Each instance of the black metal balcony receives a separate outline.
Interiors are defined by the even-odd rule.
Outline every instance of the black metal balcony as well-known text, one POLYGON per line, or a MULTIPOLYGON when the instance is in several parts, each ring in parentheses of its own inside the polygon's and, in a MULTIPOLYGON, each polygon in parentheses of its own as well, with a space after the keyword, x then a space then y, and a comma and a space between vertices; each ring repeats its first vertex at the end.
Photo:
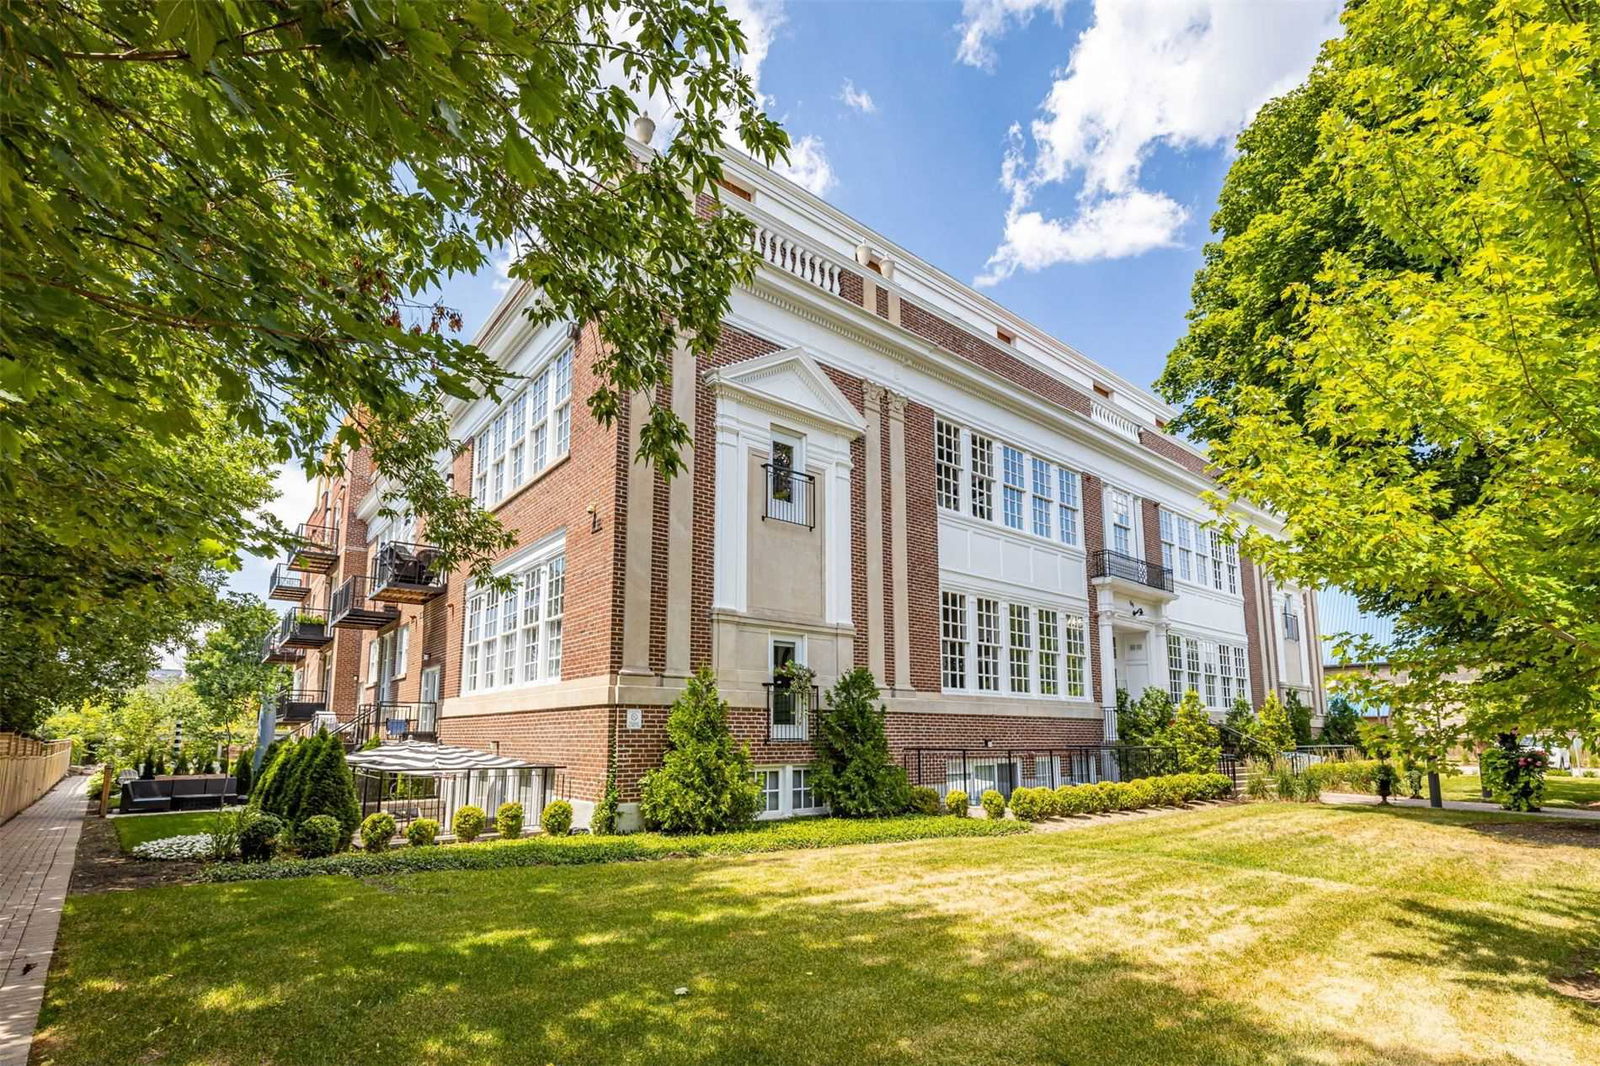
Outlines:
POLYGON ((289 569, 286 563, 279 563, 274 567, 269 587, 268 598, 297 602, 304 602, 311 590, 307 579, 299 572, 289 569))
POLYGON ((373 581, 360 575, 349 578, 334 590, 329 600, 328 621, 331 626, 352 629, 380 629, 398 620, 400 616, 399 608, 391 605, 375 603, 372 594, 373 581))
POLYGON ((766 499, 763 520, 770 519, 815 528, 815 479, 811 476, 794 470, 786 464, 762 464, 765 475, 766 499))
POLYGON ((288 664, 297 663, 305 656, 302 649, 294 647, 283 647, 278 641, 279 631, 275 629, 265 634, 262 643, 262 663, 281 663, 288 664))
POLYGON ((277 695, 272 702, 276 720, 283 722, 308 722, 327 709, 326 693, 319 690, 290 690, 277 695))
POLYGON ((306 523, 299 526, 295 543, 291 548, 285 565, 288 569, 310 573, 326 573, 336 565, 339 557, 339 527, 306 523))
POLYGON ((328 623, 328 612, 323 608, 295 607, 286 611, 282 617, 277 633, 277 643, 280 648, 311 649, 324 647, 333 641, 334 636, 328 623))
POLYGON ((361 704, 350 738, 353 747, 361 747, 375 735, 386 741, 400 742, 408 739, 432 742, 437 740, 437 704, 432 702, 385 702, 361 704))
POLYGON ((769 730, 768 737, 769 742, 806 741, 811 739, 812 728, 819 702, 818 685, 799 686, 781 681, 765 683, 769 730))
POLYGON ((1283 631, 1285 640, 1298 642, 1300 638, 1300 621, 1299 616, 1285 612, 1282 616, 1283 631))
POLYGON ((1173 576, 1171 570, 1161 565, 1111 550, 1100 550, 1091 554, 1088 566, 1089 578, 1114 578, 1168 592, 1174 592, 1173 576))
POLYGON ((376 558, 370 598, 384 602, 420 604, 430 601, 445 591, 445 581, 439 565, 442 553, 434 546, 397 542, 386 542, 380 545, 376 558))

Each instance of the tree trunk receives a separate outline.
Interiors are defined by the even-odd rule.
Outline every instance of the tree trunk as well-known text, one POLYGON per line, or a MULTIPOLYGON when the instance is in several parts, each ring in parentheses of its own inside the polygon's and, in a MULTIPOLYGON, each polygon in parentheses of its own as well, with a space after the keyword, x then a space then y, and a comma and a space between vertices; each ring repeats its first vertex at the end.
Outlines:
POLYGON ((1429 804, 1431 808, 1442 808, 1442 799, 1440 777, 1437 771, 1430 771, 1427 776, 1428 780, 1429 804))

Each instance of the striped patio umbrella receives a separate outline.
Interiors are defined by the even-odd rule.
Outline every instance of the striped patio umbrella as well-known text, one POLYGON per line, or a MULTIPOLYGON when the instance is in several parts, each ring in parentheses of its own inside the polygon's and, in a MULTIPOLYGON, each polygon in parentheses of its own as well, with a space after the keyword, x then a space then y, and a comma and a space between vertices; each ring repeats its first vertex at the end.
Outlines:
POLYGON ((502 756, 476 749, 407 740, 398 744, 386 744, 370 749, 353 752, 345 757, 353 769, 376 772, 405 774, 422 776, 483 770, 535 768, 540 765, 526 760, 502 756))

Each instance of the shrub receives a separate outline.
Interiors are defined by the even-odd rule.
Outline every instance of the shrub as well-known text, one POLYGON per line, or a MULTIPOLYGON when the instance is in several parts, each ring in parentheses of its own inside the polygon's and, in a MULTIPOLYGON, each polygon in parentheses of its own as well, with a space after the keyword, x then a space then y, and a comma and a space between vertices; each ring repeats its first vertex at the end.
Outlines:
POLYGON ((606 787, 604 793, 592 812, 590 822, 590 833, 596 835, 611 835, 616 833, 619 817, 620 795, 616 781, 615 765, 608 772, 606 787))
POLYGON ((458 839, 469 843, 482 833, 486 826, 486 815, 482 809, 474 805, 464 805, 456 810, 452 825, 453 833, 458 839))
POLYGON ((1087 796, 1079 786, 1063 785, 1057 787, 1053 793, 1053 808, 1060 816, 1068 816, 1088 813, 1087 796))
POLYGON ((241 808, 218 810, 213 817, 211 830, 212 844, 211 858, 220 861, 231 859, 239 850, 241 831, 249 816, 247 811, 241 808))
POLYGON ((361 824, 359 829, 363 850, 370 852, 378 852, 388 850, 391 841, 396 832, 396 821, 388 812, 377 812, 367 817, 361 824))
POLYGON ((997 790, 989 789, 983 792, 980 798, 980 803, 988 818, 992 820, 1002 819, 1005 813, 1006 805, 1005 799, 997 790))
POLYGON ((331 734, 324 733, 310 743, 303 788, 294 815, 296 822, 322 815, 333 817, 340 825, 339 850, 348 847, 362 820, 352 772, 346 762, 342 742, 331 734))
POLYGON ((1392 795, 1397 779, 1397 775, 1391 764, 1386 761, 1380 761, 1374 775, 1375 790, 1381 801, 1387 804, 1388 798, 1392 795))
POLYGON ((236 790, 238 795, 242 797, 249 797, 252 786, 252 779, 254 747, 240 752, 232 771, 236 781, 236 790))
POLYGON ((826 695, 826 709, 821 713, 817 741, 818 757, 812 768, 811 782, 816 796, 838 817, 880 817, 903 812, 908 807, 910 786, 905 770, 893 762, 887 737, 885 708, 877 702, 879 686, 871 671, 859 666, 840 677, 826 695))
POLYGON ((1491 795, 1504 809, 1516 811, 1532 811, 1540 809, 1544 796, 1548 757, 1544 751, 1520 748, 1514 735, 1507 734, 1501 737, 1498 745, 1487 749, 1480 755, 1480 774, 1491 795))
POLYGON ((295 832, 295 845, 301 856, 308 858, 318 858, 335 854, 339 849, 342 828, 338 820, 328 815, 317 815, 307 819, 298 826, 295 832))
POLYGON ((647 826, 668 833, 703 833, 727 831, 751 825, 760 802, 760 790, 752 779, 753 768, 747 747, 735 741, 728 727, 728 707, 718 694, 711 670, 704 668, 692 678, 674 704, 667 723, 668 747, 662 766, 646 775, 641 784, 641 812, 647 826))
POLYGON ((1118 689, 1118 736, 1121 741, 1128 744, 1151 745, 1168 743, 1167 732, 1174 719, 1174 705, 1167 689, 1151 687, 1146 689, 1137 701, 1130 701, 1127 691, 1118 689))
POLYGON ((1176 710, 1172 724, 1167 731, 1167 742, 1177 749, 1178 769, 1180 773, 1204 773, 1216 770, 1221 752, 1219 733, 1212 724, 1198 694, 1190 689, 1176 710))
MULTIPOLYGON (((1020 787, 1013 790, 1010 800, 1010 809, 1015 818, 1025 821, 1039 821, 1043 816, 1040 812, 1040 806, 1034 794, 1036 789, 1025 787, 1020 787)), ((990 794, 986 791, 985 798, 990 794)))
POLYGON ((1284 708, 1290 723, 1296 745, 1310 745, 1313 739, 1311 730, 1312 710, 1302 702, 1295 691, 1291 690, 1286 693, 1284 708))
POLYGON ((969 798, 966 792, 961 790, 951 790, 945 798, 945 807, 946 813, 959 817, 967 817, 969 809, 969 798))
POLYGON ((1323 727, 1319 739, 1321 744, 1360 746, 1361 740, 1359 729, 1361 722, 1361 715, 1344 695, 1335 695, 1327 701, 1323 727))
POLYGON ((925 785, 919 785, 911 790, 911 810, 917 814, 942 814, 945 806, 939 802, 939 790, 935 788, 929 788, 925 785))
POLYGON ((275 815, 252 810, 239 830, 238 845, 240 856, 245 862, 258 862, 272 859, 284 827, 283 821, 275 815))
POLYGON ((191 771, 188 756, 186 752, 180 751, 173 769, 173 775, 188 775, 191 771))
POLYGON ((495 823, 496 829, 502 838, 511 839, 519 838, 522 834, 524 822, 524 810, 522 804, 515 802, 501 803, 496 812, 495 823))
POLYGON ((409 844, 414 847, 426 847, 434 844, 440 829, 440 825, 436 820, 428 818, 418 818, 409 823, 405 831, 405 836, 409 844))
POLYGON ((546 834, 553 837, 564 837, 569 833, 573 818, 573 808, 566 800, 555 800, 546 806, 541 816, 541 826, 546 834))
POLYGON ((1282 752, 1295 749, 1294 728, 1287 711, 1274 692, 1269 691, 1259 711, 1257 718, 1256 735, 1267 757, 1276 760, 1282 752))

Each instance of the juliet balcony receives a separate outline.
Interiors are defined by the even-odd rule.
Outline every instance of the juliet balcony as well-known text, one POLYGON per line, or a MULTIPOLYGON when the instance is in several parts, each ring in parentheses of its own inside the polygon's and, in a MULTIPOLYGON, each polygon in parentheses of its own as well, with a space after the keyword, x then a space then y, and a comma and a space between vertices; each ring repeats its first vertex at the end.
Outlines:
POLYGON ((1091 553, 1088 564, 1088 578, 1093 579, 1109 579, 1169 593, 1174 593, 1173 576, 1171 570, 1159 564, 1111 550, 1100 550, 1091 553))
POLYGON ((338 563, 339 527, 306 523, 299 526, 294 543, 289 551, 286 566, 288 570, 310 573, 327 573, 338 563))
POLYGON ((790 741, 806 741, 811 738, 812 726, 819 704, 818 685, 796 685, 791 682, 776 681, 765 684, 769 728, 768 739, 773 742, 790 741))
POLYGON ((286 563, 279 563, 274 568, 269 587, 268 598, 303 603, 310 594, 310 586, 306 577, 301 573, 290 569, 286 563))
POLYGON ((810 475, 794 470, 789 465, 768 463, 763 465, 766 487, 766 501, 762 520, 773 520, 815 528, 815 479, 810 475))
POLYGON ((400 618, 399 608, 390 604, 378 602, 373 593, 375 581, 365 576, 357 575, 349 578, 335 589, 329 599, 328 619, 331 626, 348 629, 381 629, 400 618))
POLYGON ((370 594, 372 599, 388 603, 423 604, 445 592, 445 582, 440 563, 443 554, 434 546, 390 541, 381 544, 376 556, 370 594))

